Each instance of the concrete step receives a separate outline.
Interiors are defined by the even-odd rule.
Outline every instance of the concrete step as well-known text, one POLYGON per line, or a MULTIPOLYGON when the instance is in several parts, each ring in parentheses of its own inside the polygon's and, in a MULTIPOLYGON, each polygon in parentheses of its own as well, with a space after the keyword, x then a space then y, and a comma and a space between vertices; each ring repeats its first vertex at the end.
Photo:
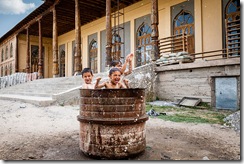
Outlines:
POLYGON ((46 97, 30 96, 23 95, 7 94, 0 94, 0 99, 5 100, 20 101, 33 104, 39 106, 49 106, 51 105, 56 101, 51 98, 53 97, 46 97))

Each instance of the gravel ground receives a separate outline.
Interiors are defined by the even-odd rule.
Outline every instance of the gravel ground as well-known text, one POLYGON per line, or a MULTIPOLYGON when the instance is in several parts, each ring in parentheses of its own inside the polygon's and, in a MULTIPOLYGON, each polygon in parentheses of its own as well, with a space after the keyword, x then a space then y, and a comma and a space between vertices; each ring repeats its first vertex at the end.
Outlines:
MULTIPOLYGON (((79 113, 79 106, 59 106, 39 107, 31 104, 13 101, 0 100, 0 159, 5 160, 83 160, 90 161, 94 159, 79 153, 79 122, 76 120, 79 113)), ((147 145, 145 151, 137 156, 127 160, 142 160, 146 161, 157 160, 227 160, 240 160, 241 147, 240 144, 240 134, 232 128, 215 124, 214 125, 206 124, 178 123, 161 120, 155 117, 150 117, 146 124, 146 141, 147 145)))

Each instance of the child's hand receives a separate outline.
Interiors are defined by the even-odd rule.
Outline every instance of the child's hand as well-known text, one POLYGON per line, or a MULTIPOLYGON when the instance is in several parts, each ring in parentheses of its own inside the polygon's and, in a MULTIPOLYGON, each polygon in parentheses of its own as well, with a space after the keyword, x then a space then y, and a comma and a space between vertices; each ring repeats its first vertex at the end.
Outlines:
POLYGON ((99 77, 95 80, 97 80, 98 83, 101 79, 101 77, 99 77))
POLYGON ((134 53, 131 53, 126 56, 126 61, 128 62, 132 60, 133 54, 134 53))
POLYGON ((128 84, 129 80, 127 79, 125 79, 123 80, 126 85, 128 84))
POLYGON ((126 56, 126 60, 127 62, 132 61, 133 55, 135 54, 131 53, 126 56))

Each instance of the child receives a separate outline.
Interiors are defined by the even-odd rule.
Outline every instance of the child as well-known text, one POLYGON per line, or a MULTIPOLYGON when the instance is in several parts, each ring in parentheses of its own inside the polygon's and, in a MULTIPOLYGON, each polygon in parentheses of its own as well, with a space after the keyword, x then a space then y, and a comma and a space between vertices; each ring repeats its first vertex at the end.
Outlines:
POLYGON ((125 62, 122 66, 122 62, 118 60, 115 60, 111 62, 110 67, 113 67, 111 68, 115 67, 119 68, 121 72, 121 74, 125 76, 131 73, 132 71, 132 61, 133 53, 129 54, 126 56, 126 58, 125 62), (126 70, 127 63, 129 63, 129 69, 128 71, 124 71, 126 70))
POLYGON ((84 68, 81 73, 82 77, 83 78, 85 83, 83 85, 82 83, 82 88, 85 89, 94 89, 94 86, 96 85, 92 84, 92 82, 93 74, 91 69, 89 68, 84 68))
POLYGON ((113 89, 111 88, 115 89, 124 88, 129 88, 128 84, 128 80, 124 80, 125 85, 120 82, 121 72, 119 68, 118 68, 115 67, 110 69, 109 74, 110 81, 104 82, 101 84, 99 84, 99 83, 101 79, 102 78, 97 78, 96 84, 95 85, 95 89, 104 87, 108 89, 113 89))

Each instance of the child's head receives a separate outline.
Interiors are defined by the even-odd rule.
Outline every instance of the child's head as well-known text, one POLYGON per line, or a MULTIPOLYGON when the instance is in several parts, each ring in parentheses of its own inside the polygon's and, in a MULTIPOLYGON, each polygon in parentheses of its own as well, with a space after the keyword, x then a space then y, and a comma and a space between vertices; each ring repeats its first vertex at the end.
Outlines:
POLYGON ((110 67, 114 67, 121 68, 122 66, 122 62, 118 60, 113 60, 110 65, 110 67))
POLYGON ((89 68, 84 68, 81 73, 82 74, 82 78, 83 78, 86 84, 91 84, 93 76, 92 70, 89 68))
POLYGON ((111 68, 109 72, 109 77, 111 81, 111 83, 116 84, 120 81, 121 72, 119 68, 115 67, 113 68, 111 68))

